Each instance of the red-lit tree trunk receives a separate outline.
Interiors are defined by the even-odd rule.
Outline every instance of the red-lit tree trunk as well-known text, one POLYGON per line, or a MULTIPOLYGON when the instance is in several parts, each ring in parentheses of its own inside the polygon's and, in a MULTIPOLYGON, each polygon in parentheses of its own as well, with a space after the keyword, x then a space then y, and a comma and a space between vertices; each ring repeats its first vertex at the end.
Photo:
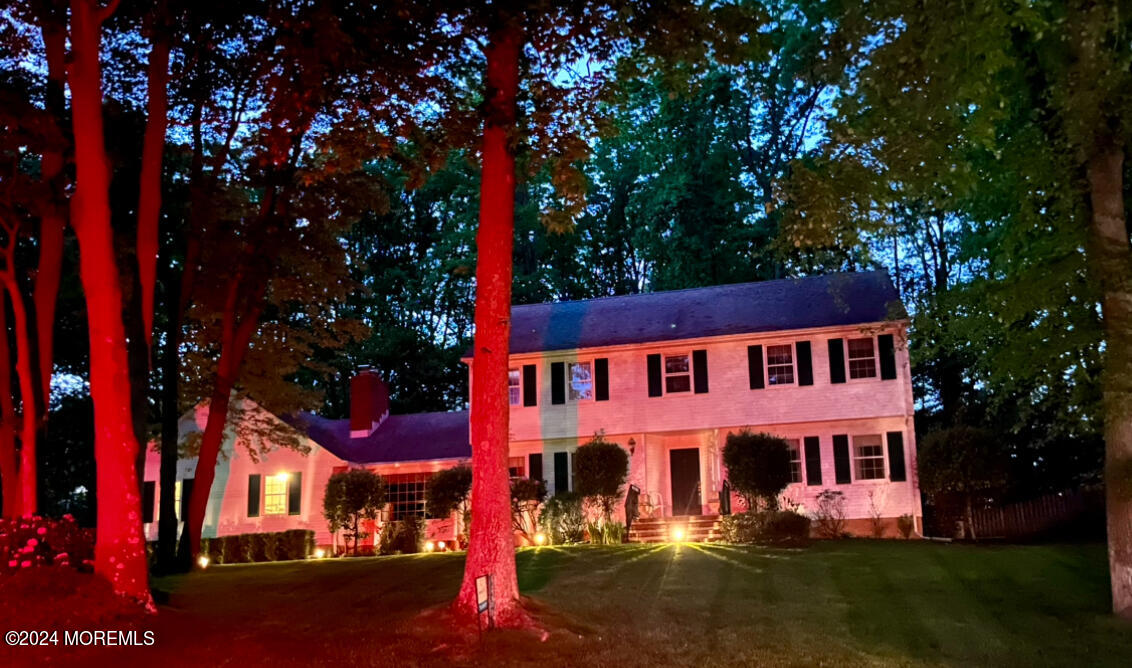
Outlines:
POLYGON ((193 488, 188 514, 189 550, 194 561, 199 554, 203 523, 211 488, 215 475, 215 469, 229 411, 230 397, 261 312, 264 292, 263 288, 257 288, 247 301, 248 311, 242 315, 238 312, 241 289, 244 285, 244 276, 238 272, 228 287, 228 294, 223 315, 220 359, 217 366, 217 374, 210 399, 208 416, 199 451, 193 488))
POLYGON ((527 619, 519 604, 507 463, 509 439, 508 369, 514 223, 515 163, 510 141, 516 125, 516 102, 523 31, 515 23, 506 23, 491 33, 487 49, 486 110, 482 153, 482 175, 479 226, 476 239, 477 250, 474 353, 472 385, 470 434, 473 454, 472 518, 470 539, 463 581, 455 606, 458 615, 473 622, 477 613, 476 578, 485 575, 491 576, 497 626, 522 626, 527 619))
POLYGON ((164 1, 156 7, 151 29, 152 33, 147 75, 147 122, 144 136, 140 178, 136 251, 141 297, 141 314, 148 357, 152 365, 152 348, 157 259, 159 250, 159 223, 161 204, 162 168, 164 144, 168 120, 167 109, 167 93, 170 44, 164 22, 164 1))
POLYGON ((117 593, 138 599, 153 609, 149 588, 145 547, 141 527, 141 500, 135 465, 138 446, 133 430, 127 345, 122 317, 122 297, 110 218, 109 192, 110 176, 103 132, 100 52, 101 25, 115 5, 102 9, 92 0, 71 0, 71 35, 72 55, 69 73, 75 143, 76 186, 72 202, 72 223, 80 248, 80 276, 87 303, 90 349, 90 380, 94 411, 97 500, 97 530, 94 571, 111 582, 117 593))
POLYGON ((22 512, 22 504, 20 492, 18 458, 15 429, 16 417, 11 385, 12 371, 10 364, 6 301, 5 292, 0 289, 0 351, 4 351, 0 356, 0 485, 2 485, 3 501, 2 511, 3 517, 12 518, 20 516, 22 512))
MULTIPOLYGON (((19 434, 18 482, 19 486, 20 514, 31 515, 37 513, 37 483, 36 448, 38 432, 38 411, 36 407, 38 398, 33 375, 38 372, 32 361, 30 325, 24 299, 16 279, 14 266, 16 241, 19 227, 13 225, 7 229, 9 240, 4 252, 5 267, 0 273, 0 282, 12 303, 14 332, 16 337, 17 366, 21 403, 19 434)), ((4 348, 1 354, 8 354, 8 348, 4 348)))

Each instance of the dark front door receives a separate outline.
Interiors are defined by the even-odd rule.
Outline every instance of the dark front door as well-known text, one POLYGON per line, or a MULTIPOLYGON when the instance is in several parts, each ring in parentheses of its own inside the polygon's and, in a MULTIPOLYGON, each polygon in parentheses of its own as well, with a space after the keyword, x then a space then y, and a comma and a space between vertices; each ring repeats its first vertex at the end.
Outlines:
POLYGON ((702 506, 700 488, 700 471, 699 452, 698 448, 670 450, 670 473, 671 479, 673 515, 698 515, 702 513, 702 506))

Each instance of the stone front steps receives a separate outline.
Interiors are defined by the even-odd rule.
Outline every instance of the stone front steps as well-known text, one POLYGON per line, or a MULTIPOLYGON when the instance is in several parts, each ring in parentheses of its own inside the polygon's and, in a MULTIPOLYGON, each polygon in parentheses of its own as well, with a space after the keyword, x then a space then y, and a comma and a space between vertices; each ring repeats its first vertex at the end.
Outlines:
POLYGON ((628 536, 628 542, 642 543, 685 542, 712 542, 720 539, 718 515, 695 515, 674 517, 638 519, 634 521, 628 536))

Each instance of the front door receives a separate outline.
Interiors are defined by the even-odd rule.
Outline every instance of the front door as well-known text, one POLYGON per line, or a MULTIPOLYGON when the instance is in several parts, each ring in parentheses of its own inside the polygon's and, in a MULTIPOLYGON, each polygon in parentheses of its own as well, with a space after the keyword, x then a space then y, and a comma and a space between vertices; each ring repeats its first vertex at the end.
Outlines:
POLYGON ((670 450, 670 472, 672 492, 672 504, 674 516, 702 514, 702 507, 700 487, 700 461, 698 448, 670 450))

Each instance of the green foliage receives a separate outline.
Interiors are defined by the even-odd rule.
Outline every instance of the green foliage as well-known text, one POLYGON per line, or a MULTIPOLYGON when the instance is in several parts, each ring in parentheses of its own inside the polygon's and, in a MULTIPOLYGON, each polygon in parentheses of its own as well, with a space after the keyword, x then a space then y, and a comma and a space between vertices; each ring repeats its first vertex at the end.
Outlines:
POLYGON ((747 429, 737 433, 728 434, 723 452, 723 459, 732 488, 746 499, 748 509, 756 509, 760 500, 769 509, 773 510, 778 508, 777 498, 790 482, 789 457, 788 444, 782 439, 766 433, 753 433, 747 429))
POLYGON ((576 492, 560 492, 548 499, 540 515, 540 526, 551 544, 564 544, 581 542, 584 538, 586 522, 583 510, 583 497, 576 492))
POLYGON ((721 536, 724 542, 742 544, 762 544, 803 543, 810 537, 811 519, 793 511, 748 511, 725 516, 720 521, 721 536))
POLYGON ((294 529, 280 532, 270 532, 241 534, 209 538, 202 538, 201 553, 207 555, 211 564, 225 564, 293 560, 301 560, 309 558, 314 552, 315 539, 313 530, 294 529))
POLYGON ((378 552, 383 555, 400 554, 410 554, 420 552, 424 538, 426 525, 422 518, 411 516, 400 520, 386 522, 382 527, 379 539, 378 552))
POLYGON ((511 478, 511 497, 513 524, 514 528, 530 538, 539 525, 539 511, 546 498, 547 492, 546 482, 542 480, 535 480, 527 478, 511 478))
POLYGON ((386 486, 381 476, 373 472, 361 468, 332 474, 328 481, 323 500, 323 516, 328 522, 331 534, 343 530, 347 539, 353 539, 355 556, 357 554, 358 540, 368 535, 360 526, 362 519, 375 520, 380 510, 386 505, 386 486))
POLYGON ((426 508, 428 516, 435 518, 447 517, 460 507, 466 507, 472 484, 472 469, 464 464, 454 467, 437 471, 429 480, 426 486, 426 508))
POLYGON ((597 521, 591 522, 587 521, 585 524, 585 534, 591 544, 612 545, 618 545, 626 541, 627 531, 624 524, 616 521, 597 521))
POLYGON ((629 458, 627 452, 617 444, 605 440, 599 433, 589 442, 578 447, 574 454, 574 486, 577 493, 599 507, 606 522, 610 520, 615 505, 620 499, 628 472, 629 458))
POLYGON ((930 497, 950 493, 956 493, 965 496, 980 494, 990 494, 1004 486, 1007 466, 1002 449, 993 432, 982 428, 963 425, 930 432, 920 443, 918 454, 918 470, 921 489, 930 497))

